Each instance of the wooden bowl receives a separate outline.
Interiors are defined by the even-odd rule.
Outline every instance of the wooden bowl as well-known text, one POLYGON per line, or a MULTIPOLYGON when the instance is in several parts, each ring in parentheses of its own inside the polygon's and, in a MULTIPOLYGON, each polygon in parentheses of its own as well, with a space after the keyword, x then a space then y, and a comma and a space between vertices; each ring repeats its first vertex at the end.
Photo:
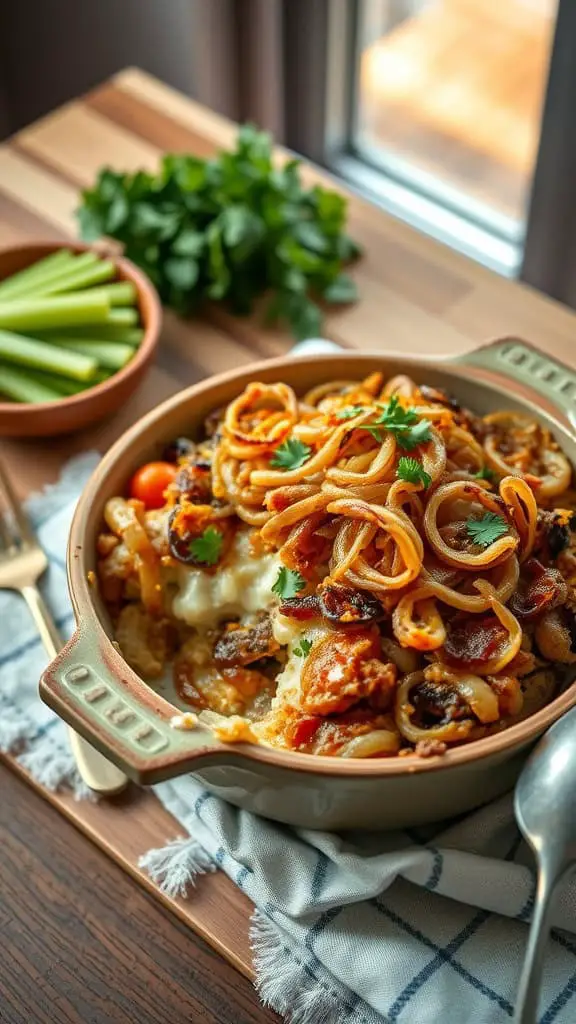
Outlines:
MULTIPOLYGON (((106 255, 115 263, 118 279, 133 282, 137 291, 137 304, 144 333, 143 339, 129 363, 105 381, 75 395, 56 401, 35 404, 0 401, 0 436, 13 437, 53 436, 77 431, 109 416, 124 404, 136 389, 153 358, 160 334, 162 313, 160 301, 155 289, 147 277, 130 260, 106 255)), ((77 242, 57 244, 51 243, 32 243, 0 251, 0 281, 62 248, 78 253, 89 251, 93 247, 77 242)))

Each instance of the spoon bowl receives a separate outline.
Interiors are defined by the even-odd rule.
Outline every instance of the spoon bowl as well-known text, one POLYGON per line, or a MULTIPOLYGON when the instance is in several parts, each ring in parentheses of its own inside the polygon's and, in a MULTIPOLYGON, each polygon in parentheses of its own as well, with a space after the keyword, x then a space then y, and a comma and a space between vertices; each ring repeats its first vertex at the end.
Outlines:
POLYGON ((536 1024, 545 945, 548 937, 553 897, 557 884, 576 863, 576 709, 572 709, 553 725, 536 747, 527 762, 518 781, 515 793, 515 813, 519 828, 534 852, 538 867, 538 878, 534 911, 516 1005, 515 1024, 536 1024))

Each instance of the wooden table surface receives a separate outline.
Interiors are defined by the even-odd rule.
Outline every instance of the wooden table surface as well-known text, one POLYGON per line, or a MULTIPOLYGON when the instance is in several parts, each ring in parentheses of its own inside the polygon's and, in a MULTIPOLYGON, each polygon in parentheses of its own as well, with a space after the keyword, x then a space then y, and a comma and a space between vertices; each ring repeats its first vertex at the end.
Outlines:
MULTIPOLYGON (((261 1024, 278 1018, 260 1007, 249 981, 138 886, 27 785, 22 777, 0 764, 0 1022, 7 1024, 52 1021, 156 1024, 194 1021, 261 1024)), ((470 349, 496 336, 518 335, 567 361, 573 361, 576 317, 571 311, 521 285, 510 283, 404 226, 358 198, 350 198, 350 231, 366 248, 366 255, 353 270, 362 296, 359 304, 328 315, 324 332, 344 347, 433 353, 437 358, 470 349)), ((108 163, 119 169, 154 166, 163 150, 189 151, 204 155, 234 140, 235 126, 132 68, 84 98, 67 105, 0 146, 0 244, 6 246, 33 238, 65 239, 75 233, 74 212, 79 188, 91 184, 99 166, 108 163)), ((216 308, 205 320, 184 322, 168 313, 157 363, 132 401, 116 417, 94 429, 69 438, 30 442, 2 441, 0 449, 22 495, 56 478, 61 465, 71 454, 95 447, 104 450, 126 426, 174 391, 216 371, 289 350, 291 340, 279 332, 264 331, 255 320, 236 320, 216 308)), ((200 930, 248 976, 250 971, 247 932, 249 902, 222 876, 209 874, 199 887, 189 910, 177 902, 170 905, 184 919, 199 922, 200 930)), ((108 828, 111 847, 126 820, 139 824, 139 844, 176 826, 150 795, 128 796, 109 810, 87 807, 75 812, 69 797, 53 798, 53 802, 105 848, 108 828)), ((135 875, 136 840, 133 849, 116 850, 116 858, 135 875)), ((326 180, 320 171, 306 167, 308 181, 326 180)))

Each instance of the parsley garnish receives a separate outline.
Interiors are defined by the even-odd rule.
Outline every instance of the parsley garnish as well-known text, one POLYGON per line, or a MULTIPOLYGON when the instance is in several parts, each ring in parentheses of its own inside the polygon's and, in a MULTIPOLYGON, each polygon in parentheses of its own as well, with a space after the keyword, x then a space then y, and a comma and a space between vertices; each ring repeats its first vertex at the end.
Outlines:
POLYGON ((286 600, 293 598, 302 590, 306 587, 306 582, 299 572, 287 568, 283 566, 279 569, 277 578, 271 589, 273 593, 277 594, 281 599, 286 600))
POLYGON ((482 479, 493 483, 497 482, 498 477, 494 470, 487 466, 484 466, 483 468, 474 474, 474 477, 478 479, 482 479))
POLYGON ((275 451, 271 461, 272 466, 283 470, 298 469, 309 459, 312 450, 308 445, 294 438, 289 438, 278 447, 275 451))
POLYGON ((365 407, 358 405, 355 406, 345 407, 339 410, 336 414, 336 418, 339 420, 345 420, 353 418, 357 416, 361 413, 365 411, 365 407))
POLYGON ((431 440, 430 425, 425 419, 420 420, 412 408, 405 409, 400 405, 398 396, 393 395, 374 424, 365 425, 358 428, 368 430, 377 441, 383 441, 383 431, 387 431, 393 434, 399 446, 403 449, 409 451, 421 444, 431 440))
POLYGON ((397 442, 402 449, 409 451, 421 444, 431 440, 430 425, 427 420, 421 420, 406 431, 397 431, 396 436, 397 442))
POLYGON ((224 539, 222 533, 212 526, 210 526, 199 536, 190 542, 189 547, 190 552, 194 557, 196 561, 212 566, 219 560, 224 539))
POLYGON ((432 481, 431 476, 423 468, 420 462, 416 459, 412 457, 402 456, 399 460, 397 470, 397 477, 402 480, 415 484, 422 484, 424 488, 428 488, 432 481))
POLYGON ((312 646, 312 641, 309 641, 307 638, 303 637, 300 641, 299 647, 294 647, 293 652, 296 656, 304 658, 308 655, 312 646))
POLYGON ((473 541, 480 546, 487 547, 493 543, 508 531, 508 524, 500 515, 491 512, 487 512, 477 518, 472 518, 467 521, 466 526, 468 534, 473 541))

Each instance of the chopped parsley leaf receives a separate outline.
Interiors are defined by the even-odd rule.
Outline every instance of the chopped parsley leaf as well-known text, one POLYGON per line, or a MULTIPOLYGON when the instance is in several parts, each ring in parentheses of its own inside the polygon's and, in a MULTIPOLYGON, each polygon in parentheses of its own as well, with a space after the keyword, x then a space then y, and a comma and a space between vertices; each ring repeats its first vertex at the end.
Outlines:
POLYGON ((365 407, 359 405, 353 406, 345 407, 337 411, 335 415, 338 420, 345 420, 353 418, 359 415, 365 411, 365 407))
POLYGON ((220 557, 224 538, 222 533, 212 526, 208 526, 201 535, 192 540, 189 545, 189 549, 196 561, 211 566, 216 564, 220 557))
POLYGON ((401 449, 409 451, 431 439, 430 424, 426 419, 419 420, 417 415, 413 409, 401 406, 397 395, 393 395, 387 404, 383 406, 383 410, 379 418, 372 424, 365 425, 359 428, 369 431, 377 441, 383 441, 383 431, 392 433, 401 449))
POLYGON ((508 531, 508 523, 499 515, 492 512, 487 512, 477 518, 470 518, 466 524, 466 529, 471 539, 477 544, 483 547, 487 547, 492 544, 508 531))
POLYGON ((278 572, 277 578, 271 589, 273 593, 277 594, 281 599, 286 600, 293 598, 302 590, 306 587, 306 582, 299 572, 289 569, 282 565, 278 572))
POLYGON ((284 470, 298 469, 309 459, 312 449, 306 444, 295 438, 289 438, 275 450, 271 461, 271 465, 276 468, 284 470))
POLYGON ((415 484, 422 484, 424 488, 428 488, 432 482, 432 478, 424 469, 420 462, 415 458, 406 456, 402 456, 399 460, 397 470, 397 477, 402 480, 415 484))
POLYGON ((299 647, 294 647, 293 652, 296 656, 304 658, 308 655, 311 649, 312 645, 312 641, 309 641, 307 638, 303 637, 300 641, 299 647))

